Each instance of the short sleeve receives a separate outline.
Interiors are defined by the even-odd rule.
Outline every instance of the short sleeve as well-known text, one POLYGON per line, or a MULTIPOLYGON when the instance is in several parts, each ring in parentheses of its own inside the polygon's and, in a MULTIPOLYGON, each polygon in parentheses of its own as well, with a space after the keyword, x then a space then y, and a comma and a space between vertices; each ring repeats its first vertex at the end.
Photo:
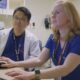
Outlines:
POLYGON ((80 55, 80 35, 79 35, 75 37, 70 41, 70 52, 76 54, 80 55))
POLYGON ((48 39, 45 45, 46 48, 51 49, 52 39, 53 38, 53 34, 51 34, 48 39))

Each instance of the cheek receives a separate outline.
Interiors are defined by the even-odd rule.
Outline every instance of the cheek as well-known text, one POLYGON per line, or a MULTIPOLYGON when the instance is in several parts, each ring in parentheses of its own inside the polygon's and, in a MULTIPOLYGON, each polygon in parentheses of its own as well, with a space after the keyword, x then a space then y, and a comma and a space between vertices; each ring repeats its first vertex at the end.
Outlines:
POLYGON ((13 25, 16 26, 20 25, 21 23, 16 22, 18 21, 13 21, 13 25))
POLYGON ((22 26, 26 27, 27 25, 27 23, 21 23, 21 27, 22 26))
POLYGON ((66 24, 68 20, 66 16, 65 15, 61 15, 57 17, 58 26, 59 25, 65 25, 66 24))
POLYGON ((27 25, 26 23, 21 23, 21 25, 20 25, 22 29, 25 29, 27 25))
POLYGON ((16 23, 17 22, 13 21, 13 26, 16 27, 16 23))

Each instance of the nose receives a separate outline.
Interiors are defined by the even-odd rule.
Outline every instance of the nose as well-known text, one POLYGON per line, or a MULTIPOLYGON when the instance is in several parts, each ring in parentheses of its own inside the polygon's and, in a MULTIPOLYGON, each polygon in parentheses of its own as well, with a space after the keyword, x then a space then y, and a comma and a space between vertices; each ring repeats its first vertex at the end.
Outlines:
POLYGON ((19 19, 16 21, 19 23, 22 21, 19 19))
POLYGON ((56 17, 56 15, 52 14, 52 19, 55 19, 56 17))
POLYGON ((53 15, 51 17, 52 22, 55 22, 56 21, 56 17, 57 16, 53 15))

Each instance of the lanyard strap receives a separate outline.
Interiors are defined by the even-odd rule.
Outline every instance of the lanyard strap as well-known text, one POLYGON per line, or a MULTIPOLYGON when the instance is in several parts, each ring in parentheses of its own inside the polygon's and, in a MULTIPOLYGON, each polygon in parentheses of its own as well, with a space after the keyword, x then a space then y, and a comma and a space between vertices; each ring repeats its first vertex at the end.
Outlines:
POLYGON ((57 64, 60 65, 61 61, 63 57, 64 53, 67 43, 67 40, 64 44, 63 49, 62 47, 62 52, 61 53, 57 64))
POLYGON ((17 45, 15 35, 13 35, 14 39, 15 44, 14 42, 15 47, 15 50, 17 61, 19 61, 19 57, 21 44, 19 42, 18 48, 17 50, 17 45))
MULTIPOLYGON (((65 41, 64 45, 61 52, 60 56, 57 62, 57 65, 60 65, 61 61, 63 57, 64 53, 67 43, 67 41, 65 41)), ((57 53, 56 54, 59 44, 60 40, 58 40, 56 46, 56 48, 54 50, 52 59, 53 59, 54 62, 54 57, 57 61, 56 57, 57 53)))

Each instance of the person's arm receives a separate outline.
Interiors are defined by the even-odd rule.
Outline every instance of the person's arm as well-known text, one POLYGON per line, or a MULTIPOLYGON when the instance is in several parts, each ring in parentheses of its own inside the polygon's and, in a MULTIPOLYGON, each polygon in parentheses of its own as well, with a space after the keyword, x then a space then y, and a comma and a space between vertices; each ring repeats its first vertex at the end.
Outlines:
POLYGON ((44 48, 40 54, 40 56, 35 58, 30 59, 23 61, 16 61, 18 62, 13 61, 10 59, 5 57, 1 57, 0 60, 6 61, 8 63, 6 64, 1 65, 4 67, 20 67, 29 68, 33 67, 40 66, 46 62, 49 58, 49 50, 46 48, 44 48))
POLYGON ((38 67, 44 64, 49 58, 49 50, 46 48, 44 48, 40 54, 39 57, 34 58, 26 60, 27 61, 20 61, 16 63, 16 67, 27 67, 25 68, 36 67, 37 66, 38 67))
POLYGON ((70 53, 72 54, 69 54, 65 61, 63 65, 57 66, 54 68, 47 69, 45 70, 41 70, 41 76, 42 80, 44 77, 45 79, 50 78, 62 77, 67 75, 73 71, 80 63, 80 56, 76 54, 70 53))
MULTIPOLYGON (((43 69, 45 70, 40 70, 40 78, 43 79, 49 79, 58 77, 62 77, 67 75, 73 71, 80 63, 80 56, 72 53, 70 54, 69 54, 65 61, 63 65, 57 66, 55 68, 43 69)), ((35 78, 35 76, 36 76, 34 71, 32 72, 18 71, 10 71, 12 72, 8 72, 7 75, 20 79, 28 80, 31 79, 35 78)))

